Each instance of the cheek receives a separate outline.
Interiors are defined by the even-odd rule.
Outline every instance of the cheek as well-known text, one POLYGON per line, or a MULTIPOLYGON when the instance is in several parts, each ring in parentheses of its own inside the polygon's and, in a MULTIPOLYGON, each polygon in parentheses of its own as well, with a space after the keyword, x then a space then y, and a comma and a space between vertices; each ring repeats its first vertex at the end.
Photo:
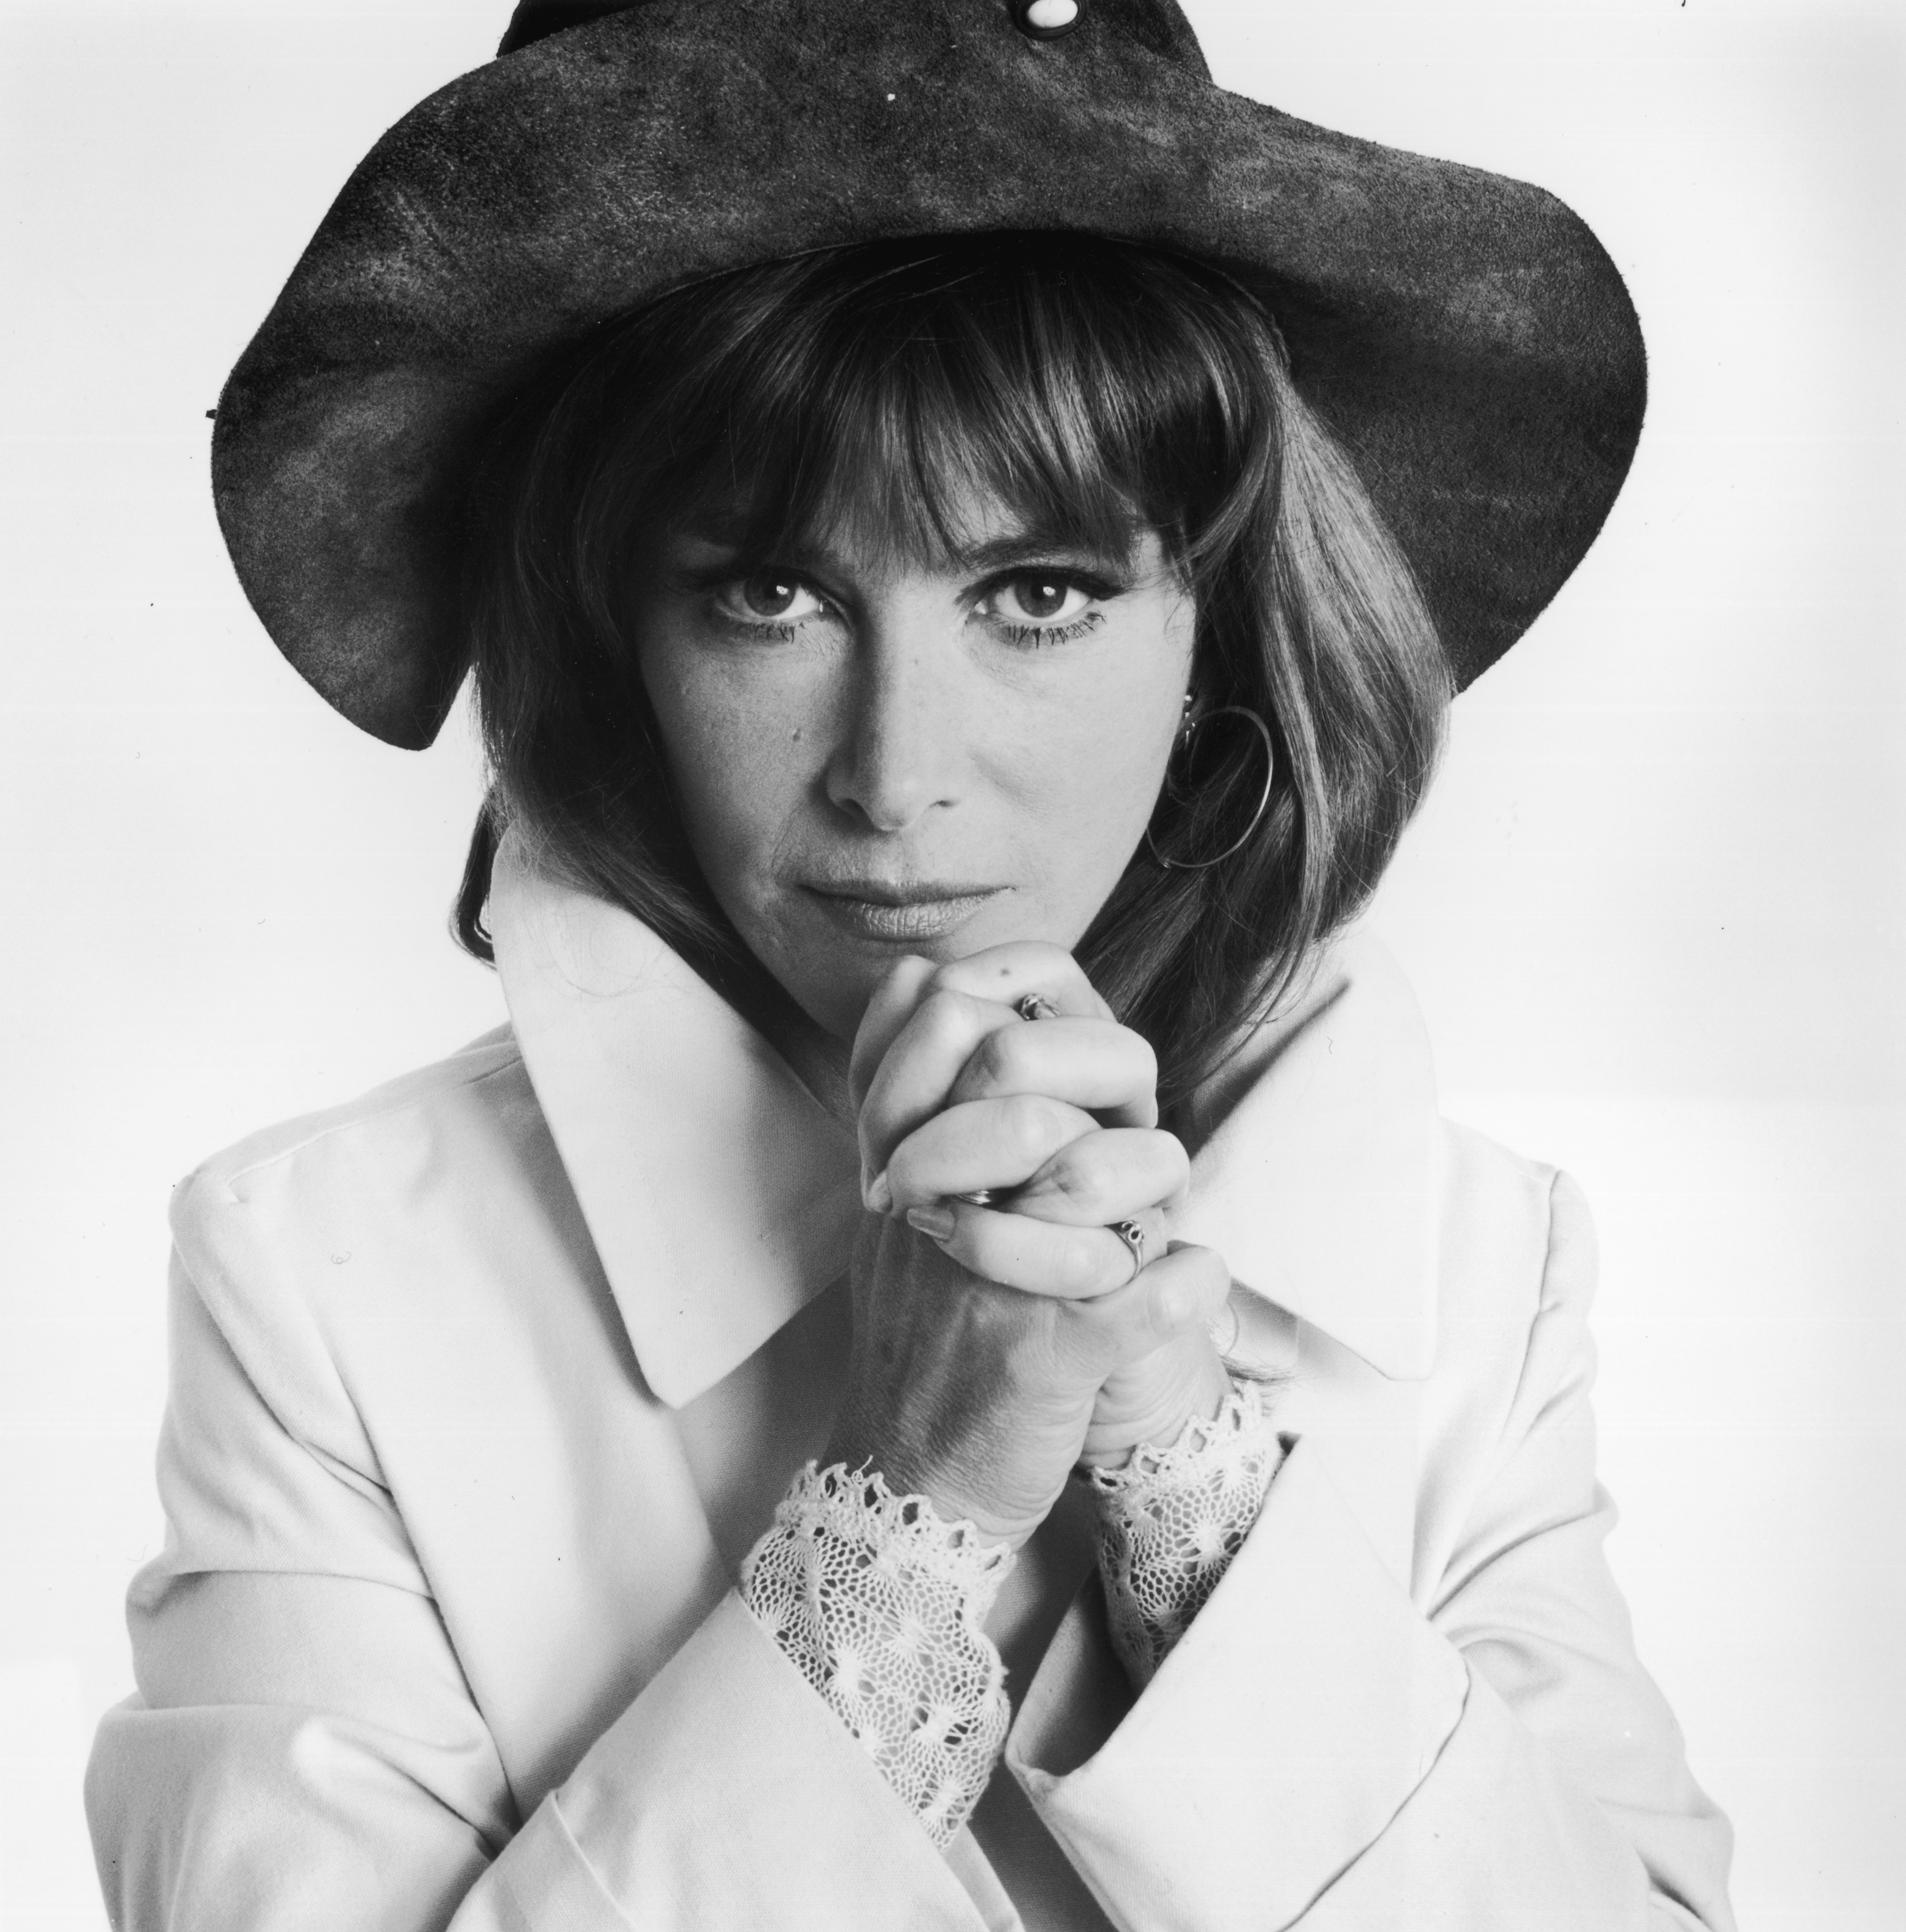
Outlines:
POLYGON ((1036 742, 1027 746, 1022 770, 1032 776, 1038 795, 1035 811, 1050 823, 1062 846, 1101 872, 1109 867, 1113 880, 1142 836, 1161 785, 1179 723, 1191 662, 1190 622, 1168 622, 1162 615, 1156 622, 1134 627, 1123 649, 1101 661, 1085 686, 1041 718, 1036 742))
POLYGON ((665 628, 640 655, 640 667, 658 728, 673 792, 688 842, 717 896, 727 902, 747 874, 757 868, 780 842, 797 802, 809 782, 814 732, 792 693, 760 692, 753 681, 705 653, 676 649, 665 628))
POLYGON ((1142 835, 1158 791, 1173 741, 1176 706, 1168 704, 1139 715, 1080 708, 1044 734, 1029 761, 1038 796, 1034 809, 1053 838, 1054 854, 1065 853, 1083 874, 1112 875, 1100 882, 1108 890, 1142 835))
POLYGON ((1082 704, 1047 722, 1027 748, 1026 764, 1050 808, 1086 823, 1110 808, 1122 813, 1156 784, 1169 736, 1152 717, 1136 720, 1128 714, 1082 704))

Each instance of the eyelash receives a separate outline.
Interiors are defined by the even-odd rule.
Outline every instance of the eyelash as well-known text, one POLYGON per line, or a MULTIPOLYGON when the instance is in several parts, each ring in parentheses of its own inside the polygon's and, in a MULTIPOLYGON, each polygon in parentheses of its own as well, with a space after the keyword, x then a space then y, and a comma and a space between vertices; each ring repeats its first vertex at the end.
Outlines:
POLYGON ((772 642, 793 642, 798 636, 800 626, 780 622, 754 622, 730 616, 726 613, 718 613, 720 621, 730 629, 754 640, 772 642))
MULTIPOLYGON (((1105 620, 1102 608, 1090 608, 1064 622, 1042 625, 1017 623, 1002 620, 993 620, 996 632, 1016 648, 1031 650, 1065 644, 1098 628, 1105 620)), ((1096 605, 1101 605, 1119 595, 1122 586, 1083 572, 1060 569, 1050 572, 1050 579, 1084 593, 1096 605)), ((981 602, 1011 584, 1041 573, 1035 568, 1032 572, 1023 568, 1005 572, 989 580, 979 593, 981 602)))
MULTIPOLYGON (((1090 610, 1063 623, 1038 626, 994 620, 996 632, 1017 649, 1034 650, 1074 640, 1099 627, 1104 620, 1102 610, 1090 610)), ((801 625, 771 620, 753 621, 739 618, 718 609, 714 614, 725 627, 756 642, 791 643, 799 637, 801 625)), ((1053 572, 1053 578, 1084 592, 1098 603, 1119 594, 1118 586, 1080 573, 1053 572)), ((1002 587, 1026 575, 1024 571, 1013 571, 989 581, 978 594, 981 602, 1002 587)), ((796 577, 817 598, 825 595, 796 577)), ((738 580, 724 573, 723 585, 738 580)))
POLYGON ((1039 626, 999 623, 999 630, 1009 641, 1022 648, 1036 649, 1073 640, 1098 627, 1103 620, 1103 613, 1092 610, 1064 623, 1039 626))

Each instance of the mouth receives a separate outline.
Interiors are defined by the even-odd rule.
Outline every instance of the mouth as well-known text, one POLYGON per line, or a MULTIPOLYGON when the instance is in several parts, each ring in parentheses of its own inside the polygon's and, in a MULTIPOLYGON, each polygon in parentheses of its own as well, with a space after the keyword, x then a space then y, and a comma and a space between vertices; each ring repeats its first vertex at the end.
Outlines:
POLYGON ((830 921, 857 938, 887 943, 916 944, 944 938, 956 931, 984 905, 1007 890, 1002 886, 960 883, 898 884, 868 878, 804 886, 803 890, 830 921))

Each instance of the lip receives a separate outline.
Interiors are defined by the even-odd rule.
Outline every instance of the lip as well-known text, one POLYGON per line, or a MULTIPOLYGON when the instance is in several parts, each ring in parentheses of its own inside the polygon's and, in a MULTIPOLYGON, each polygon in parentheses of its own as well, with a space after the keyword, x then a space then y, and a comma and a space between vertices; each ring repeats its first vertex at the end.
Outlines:
POLYGON ((983 906, 1000 895, 1004 887, 964 884, 898 885, 872 879, 823 885, 809 884, 802 888, 831 922, 858 938, 890 944, 917 944, 944 938, 954 932, 983 906))

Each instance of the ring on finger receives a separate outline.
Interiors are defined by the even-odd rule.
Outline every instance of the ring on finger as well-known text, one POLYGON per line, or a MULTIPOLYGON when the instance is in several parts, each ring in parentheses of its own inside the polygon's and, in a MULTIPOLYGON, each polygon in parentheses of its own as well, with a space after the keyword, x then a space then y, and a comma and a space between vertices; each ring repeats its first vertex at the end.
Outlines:
POLYGON ((1124 1245, 1131 1257, 1133 1265, 1131 1279, 1135 1279, 1145 1267, 1145 1232, 1142 1224, 1135 1220, 1126 1219, 1109 1224, 1109 1229, 1124 1245))

